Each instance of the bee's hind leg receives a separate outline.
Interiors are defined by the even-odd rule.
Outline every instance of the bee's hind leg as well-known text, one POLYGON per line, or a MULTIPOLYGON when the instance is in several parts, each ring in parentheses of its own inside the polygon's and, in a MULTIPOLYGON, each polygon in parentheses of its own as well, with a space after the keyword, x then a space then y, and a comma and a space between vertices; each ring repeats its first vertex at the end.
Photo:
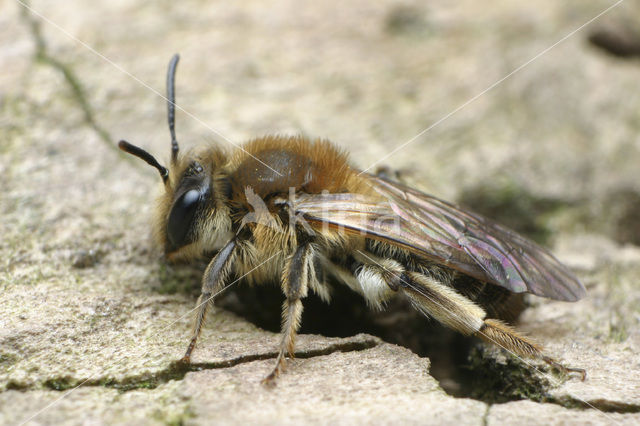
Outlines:
POLYGON ((283 305, 282 318, 281 341, 275 367, 271 373, 261 381, 265 385, 273 385, 275 380, 284 369, 286 362, 285 356, 294 357, 295 337, 300 325, 303 308, 301 299, 306 297, 310 279, 313 279, 314 272, 313 259, 313 249, 310 243, 301 244, 287 260, 282 277, 282 288, 286 298, 283 305))
POLYGON ((542 352, 542 348, 531 340, 520 334, 512 327, 498 320, 485 318, 486 314, 484 310, 469 299, 430 277, 410 271, 401 282, 401 288, 418 310, 434 318, 453 329, 466 335, 474 335, 489 343, 496 345, 506 350, 514 355, 526 358, 535 358, 540 359, 566 373, 574 372, 581 374, 583 381, 586 376, 585 370, 563 366, 542 352))
POLYGON ((486 319, 477 334, 481 338, 486 341, 497 345, 507 350, 513 354, 541 359, 548 364, 566 374, 573 373, 578 373, 583 381, 586 379, 586 369, 568 367, 561 364, 552 358, 544 354, 541 347, 520 334, 512 327, 498 320, 492 319, 486 319))

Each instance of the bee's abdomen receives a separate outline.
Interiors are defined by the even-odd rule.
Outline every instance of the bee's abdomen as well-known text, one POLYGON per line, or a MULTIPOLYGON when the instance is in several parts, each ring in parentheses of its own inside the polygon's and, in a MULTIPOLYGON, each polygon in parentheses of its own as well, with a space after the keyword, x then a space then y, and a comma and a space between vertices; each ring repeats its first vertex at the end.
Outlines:
POLYGON ((389 257, 401 263, 407 271, 419 272, 451 287, 457 292, 483 308, 489 318, 495 318, 511 322, 515 320, 525 308, 523 293, 514 293, 507 289, 493 284, 483 282, 454 270, 420 257, 394 246, 368 239, 366 249, 381 257, 389 257))
POLYGON ((488 283, 481 282, 473 278, 457 273, 452 283, 453 287, 460 293, 484 308, 486 310, 488 317, 493 318, 501 319, 509 322, 513 322, 525 308, 523 294, 519 293, 514 293, 502 287, 488 283))

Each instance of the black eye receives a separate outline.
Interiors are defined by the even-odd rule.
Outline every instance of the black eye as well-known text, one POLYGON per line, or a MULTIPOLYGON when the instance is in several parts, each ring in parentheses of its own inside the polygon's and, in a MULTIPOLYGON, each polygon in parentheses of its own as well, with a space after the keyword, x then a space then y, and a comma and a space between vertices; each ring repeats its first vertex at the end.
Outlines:
POLYGON ((202 193, 196 189, 191 189, 182 194, 174 203, 170 213, 167 225, 167 233, 170 244, 173 249, 179 248, 191 242, 189 232, 191 230, 195 214, 200 203, 203 198, 202 193))

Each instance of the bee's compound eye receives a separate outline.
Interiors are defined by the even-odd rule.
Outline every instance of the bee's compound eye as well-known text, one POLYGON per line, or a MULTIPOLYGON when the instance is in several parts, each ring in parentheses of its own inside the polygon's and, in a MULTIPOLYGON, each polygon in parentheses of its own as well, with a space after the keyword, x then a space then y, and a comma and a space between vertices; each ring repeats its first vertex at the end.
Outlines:
POLYGON ((202 199, 202 195, 200 191, 196 189, 191 189, 182 194, 174 203, 170 213, 167 225, 167 233, 169 241, 172 247, 177 249, 189 243, 188 239, 194 217, 199 204, 202 199))

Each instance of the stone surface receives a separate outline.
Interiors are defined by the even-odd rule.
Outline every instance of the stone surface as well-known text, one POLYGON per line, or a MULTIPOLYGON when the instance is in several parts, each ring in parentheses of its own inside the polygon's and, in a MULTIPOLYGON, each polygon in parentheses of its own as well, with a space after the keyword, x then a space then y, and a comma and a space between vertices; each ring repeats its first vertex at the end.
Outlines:
MULTIPOLYGON (((640 185, 636 171, 640 160, 638 62, 611 57, 587 43, 590 30, 626 24, 640 13, 639 5, 627 1, 543 54, 536 56, 610 6, 612 2, 591 0, 572 5, 555 2, 493 2, 491 9, 478 2, 354 1, 347 5, 325 2, 304 6, 288 1, 211 4, 205 2, 141 3, 130 1, 87 3, 74 0, 65 2, 0 2, 0 420, 1 424, 123 424, 283 423, 462 424, 631 424, 640 422, 640 185), (272 390, 258 384, 273 365, 278 336, 220 308, 213 313, 196 352, 194 369, 186 370, 174 366, 187 344, 200 270, 165 265, 148 232, 157 172, 119 153, 114 143, 124 137, 166 160, 169 146, 163 95, 166 63, 174 52, 182 53, 178 74, 178 138, 185 148, 211 140, 230 145, 267 132, 326 137, 350 152, 357 167, 388 165, 406 181, 447 199, 459 200, 544 242, 579 275, 590 293, 585 300, 571 304, 532 298, 518 325, 562 362, 588 370, 587 381, 553 375, 539 362, 529 366, 494 350, 470 355, 476 385, 437 383, 435 362, 366 334, 339 338, 309 334, 300 336, 296 360, 272 390), (440 388, 456 388, 468 397, 455 398, 440 388)), ((304 321, 327 322, 326 317, 310 316, 304 321)), ((350 317, 328 311, 344 322, 350 317)), ((384 330, 393 330, 392 315, 384 330)))
POLYGON ((229 369, 210 370, 200 373, 189 373, 184 380, 183 395, 189 395, 196 418, 207 418, 221 424, 244 424, 248 423, 269 424, 334 424, 338 423, 355 424, 371 421, 383 424, 439 424, 443 423, 476 424, 487 408, 479 401, 451 398, 442 391, 435 380, 428 375, 428 363, 407 351, 391 345, 384 344, 362 352, 337 353, 298 361, 272 390, 264 387, 255 379, 265 375, 273 368, 271 360, 240 365, 229 369))
POLYGON ((530 425, 571 424, 608 425, 610 424, 629 425, 637 424, 637 415, 629 414, 609 413, 601 412, 594 410, 587 410, 581 411, 569 409, 552 404, 537 404, 530 401, 516 401, 491 407, 486 418, 486 424, 526 424, 530 425))

